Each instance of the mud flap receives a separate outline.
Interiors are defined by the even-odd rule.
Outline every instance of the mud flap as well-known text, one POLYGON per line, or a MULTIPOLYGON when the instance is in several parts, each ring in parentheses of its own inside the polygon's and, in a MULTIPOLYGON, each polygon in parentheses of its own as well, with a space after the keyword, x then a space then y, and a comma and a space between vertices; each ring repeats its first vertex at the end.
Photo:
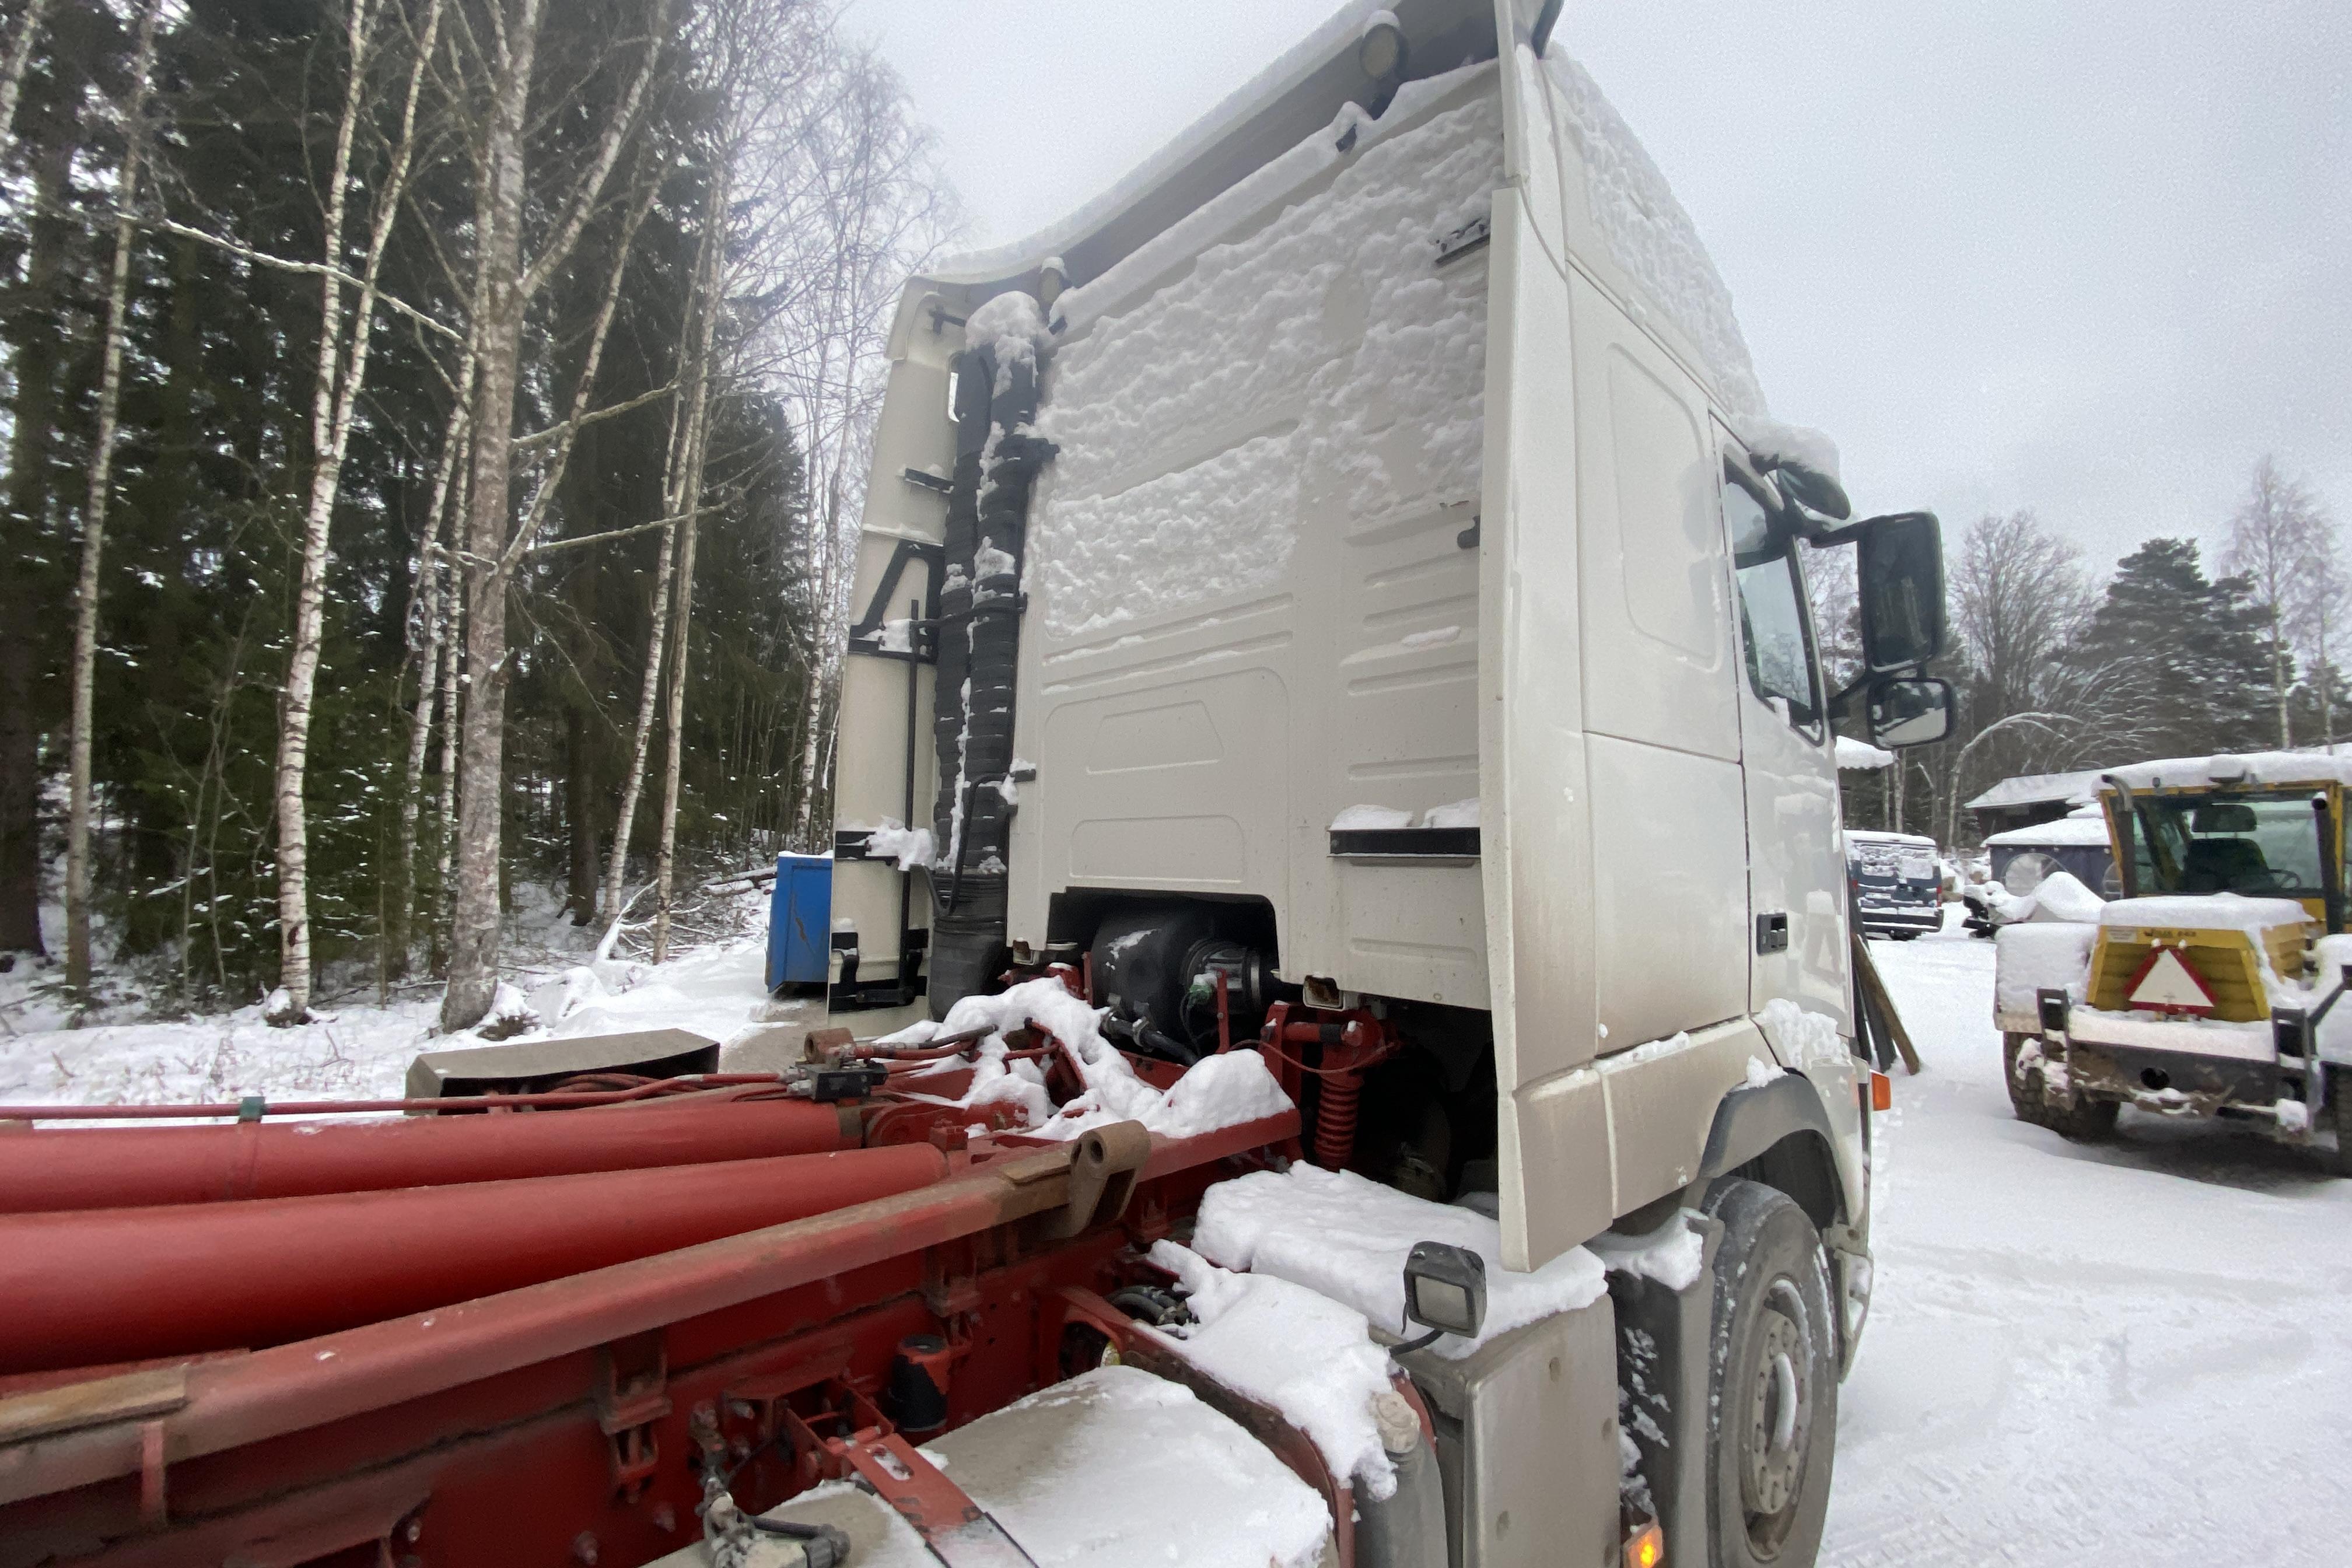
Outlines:
POLYGON ((1708 1392, 1714 1289, 1713 1266, 1725 1227, 1717 1219, 1686 1209, 1682 1217, 1702 1238, 1701 1265, 1691 1283, 1679 1289, 1643 1275, 1612 1270, 1607 1281, 1616 1317, 1621 1422, 1638 1456, 1636 1471, 1625 1479, 1629 1492, 1645 1484, 1650 1510, 1662 1526, 1670 1563, 1705 1563, 1708 1538, 1706 1474, 1708 1392))

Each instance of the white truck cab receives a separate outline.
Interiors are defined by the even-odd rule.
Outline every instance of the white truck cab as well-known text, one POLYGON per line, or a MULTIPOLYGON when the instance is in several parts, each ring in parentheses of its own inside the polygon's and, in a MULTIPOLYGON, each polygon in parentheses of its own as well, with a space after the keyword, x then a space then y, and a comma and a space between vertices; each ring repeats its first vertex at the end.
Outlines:
MULTIPOLYGON (((1867 1064, 1859 1059, 1832 720, 1852 707, 1882 746, 1940 739, 1950 690, 1918 672, 1942 640, 1940 542, 1925 513, 1853 521, 1819 440, 1769 421, 1726 290, 1664 179, 1556 36, 1557 1, 1402 0, 1347 10, 1118 187, 1051 232, 913 279, 899 307, 864 522, 837 757, 832 1010, 864 1034, 1060 964, 1139 1057, 1181 1067, 1223 1039, 1269 1029, 1311 1054, 1296 1083, 1321 1158, 1425 1198, 1481 1207, 1500 1221, 1504 1266, 1529 1271, 1608 1232, 1646 1231, 1689 1209, 1739 1246, 1819 1236, 1832 1271, 1804 1346, 1746 1338, 1753 1368, 1832 1368, 1810 1409, 1821 1452, 1748 1455, 1748 1504, 1706 1528, 1760 1559, 1820 1527, 1834 1387, 1868 1303, 1867 1064), (1846 692, 1825 685, 1802 587, 1811 552, 1859 546, 1867 672, 1846 692), (1349 1057, 1346 1018, 1374 1019, 1405 1048, 1361 1065, 1349 1057)), ((1698 1345, 1750 1310, 1683 1282, 1698 1345)), ((1685 1465, 1688 1507, 1721 1502, 1685 1465)))

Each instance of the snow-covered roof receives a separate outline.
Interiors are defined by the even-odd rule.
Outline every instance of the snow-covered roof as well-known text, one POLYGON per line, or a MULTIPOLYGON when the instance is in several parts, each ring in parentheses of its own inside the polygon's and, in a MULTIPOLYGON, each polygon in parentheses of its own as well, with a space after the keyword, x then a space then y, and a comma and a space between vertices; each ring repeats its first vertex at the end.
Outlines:
POLYGON ((2109 841, 2104 816, 2077 813, 2059 820, 2012 829, 1988 836, 1983 841, 1984 847, 2105 847, 2109 841))
POLYGON ((2332 750, 2229 753, 2146 762, 2106 771, 2134 789, 2240 784, 2268 785, 2335 783, 2352 784, 2352 758, 2332 750))
POLYGON ((2005 779, 1965 803, 1968 809, 1995 809, 2036 805, 2087 802, 2095 797, 2103 770, 2094 769, 2073 772, 2021 775, 2005 779))
POLYGON ((1864 742, 1840 735, 1835 742, 1835 766, 1841 770, 1878 770, 1891 765, 1895 760, 1894 753, 1864 742))
POLYGON ((1890 831, 1847 828, 1844 834, 1846 840, 1935 847, 1935 840, 1927 837, 1890 831))

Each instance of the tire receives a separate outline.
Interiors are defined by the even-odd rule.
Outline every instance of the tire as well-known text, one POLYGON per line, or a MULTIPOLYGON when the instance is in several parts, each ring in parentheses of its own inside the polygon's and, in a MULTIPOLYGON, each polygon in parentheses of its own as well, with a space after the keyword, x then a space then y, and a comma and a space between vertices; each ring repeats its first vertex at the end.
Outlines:
POLYGON ((1709 1383, 1711 1419, 1706 1458, 1710 1568, 1806 1568, 1814 1562, 1822 1538, 1833 1468, 1840 1357, 1833 1290, 1821 1238, 1805 1212, 1784 1193, 1735 1177, 1717 1184, 1705 1205, 1726 1227, 1716 1258, 1709 1383))
POLYGON ((2332 1104, 2332 1120, 2336 1139, 2336 1147, 2331 1163, 2335 1175, 2352 1179, 2352 1069, 2330 1068, 2329 1089, 2332 1104))
POLYGON ((2038 1075, 2032 1084, 2021 1082, 2017 1061, 2029 1037, 2018 1034, 2004 1035, 2004 1077, 2014 1114, 2020 1120, 2055 1132, 2072 1142, 2095 1142, 2113 1135, 2120 1109, 2116 1102, 2077 1096, 2072 1107, 2062 1110, 2051 1106, 2044 1098, 2038 1075))

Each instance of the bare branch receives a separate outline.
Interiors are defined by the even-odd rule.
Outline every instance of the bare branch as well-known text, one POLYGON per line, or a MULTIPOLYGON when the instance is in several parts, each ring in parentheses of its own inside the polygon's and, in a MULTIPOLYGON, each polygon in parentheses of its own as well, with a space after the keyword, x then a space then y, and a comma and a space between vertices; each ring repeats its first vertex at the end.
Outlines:
MULTIPOLYGON (((139 218, 134 216, 130 221, 163 232, 205 244, 260 266, 289 272, 323 278, 331 277, 347 287, 361 288, 366 280, 338 267, 274 256, 165 217, 139 218)), ((466 335, 392 295, 377 291, 375 300, 449 341, 463 342, 466 335)))

